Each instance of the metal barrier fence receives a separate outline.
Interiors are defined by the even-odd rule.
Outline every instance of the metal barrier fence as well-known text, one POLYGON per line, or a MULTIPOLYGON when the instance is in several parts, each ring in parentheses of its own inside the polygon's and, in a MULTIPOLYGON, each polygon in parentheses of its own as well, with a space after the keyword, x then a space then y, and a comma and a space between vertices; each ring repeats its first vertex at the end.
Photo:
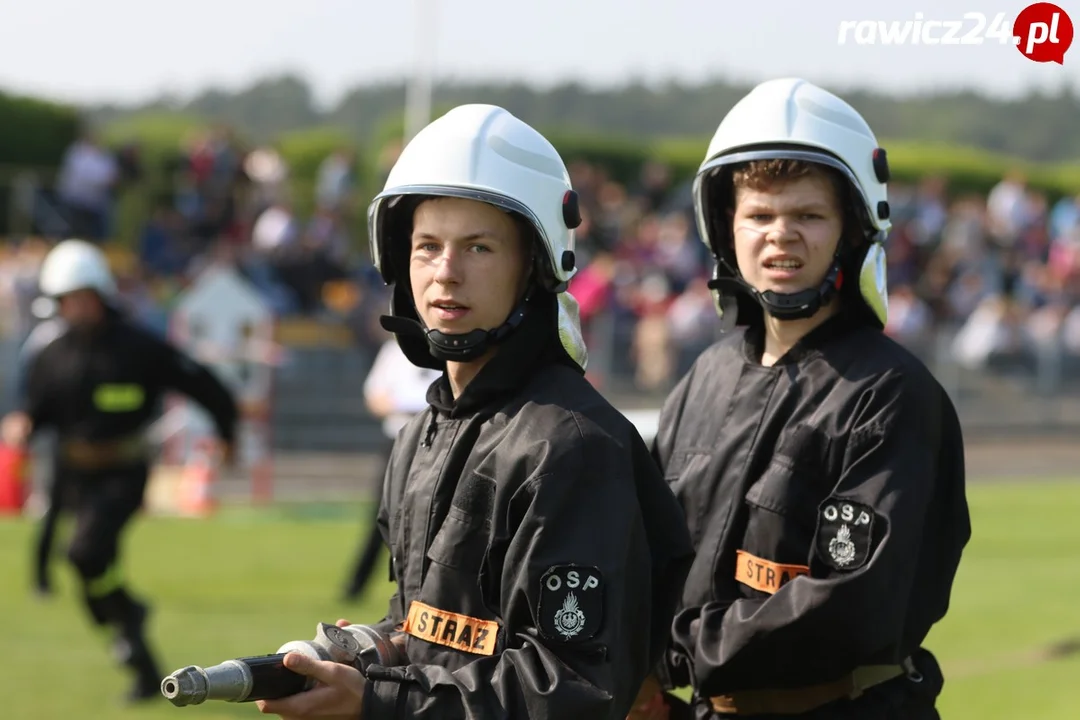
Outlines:
MULTIPOLYGON (((943 328, 930 339, 906 345, 929 366, 956 404, 967 434, 1055 435, 1080 431, 1080 357, 1066 352, 1060 344, 994 357, 984 368, 968 368, 954 359, 956 328, 943 328)), ((380 426, 364 407, 362 387, 377 349, 343 343, 339 332, 332 333, 331 326, 312 321, 309 330, 288 349, 283 365, 274 371, 274 443, 276 452, 365 452, 378 448, 382 440, 380 426)), ((668 388, 641 390, 634 385, 634 367, 623 330, 616 330, 616 324, 605 318, 591 325, 590 376, 613 404, 649 428, 668 388)), ((5 411, 12 406, 15 361, 20 339, 9 333, 0 340, 0 403, 5 411)))

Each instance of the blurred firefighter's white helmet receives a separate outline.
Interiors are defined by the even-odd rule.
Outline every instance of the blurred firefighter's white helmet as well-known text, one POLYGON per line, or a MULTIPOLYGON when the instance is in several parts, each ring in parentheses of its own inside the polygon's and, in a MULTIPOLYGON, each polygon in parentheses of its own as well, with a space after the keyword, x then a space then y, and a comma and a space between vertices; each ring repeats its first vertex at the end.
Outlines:
POLYGON ((105 255, 97 246, 79 239, 69 239, 59 243, 48 253, 42 264, 39 281, 40 292, 46 297, 55 298, 77 290, 94 290, 105 299, 111 298, 117 294, 117 286, 105 255))

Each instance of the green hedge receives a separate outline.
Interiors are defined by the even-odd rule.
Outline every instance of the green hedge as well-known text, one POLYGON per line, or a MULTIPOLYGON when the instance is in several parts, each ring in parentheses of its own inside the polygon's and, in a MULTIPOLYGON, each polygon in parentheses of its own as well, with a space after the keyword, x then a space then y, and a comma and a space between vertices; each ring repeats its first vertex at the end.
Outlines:
POLYGON ((312 179, 316 178, 320 164, 331 153, 343 147, 351 147, 355 149, 355 145, 343 131, 332 127, 317 127, 290 132, 279 136, 273 143, 289 167, 291 173, 297 176, 312 179))
POLYGON ((290 170, 290 191, 292 203, 297 212, 303 215, 310 213, 314 207, 314 197, 319 167, 325 158, 335 151, 345 147, 351 148, 355 152, 356 169, 362 183, 366 165, 365 160, 354 143, 343 130, 331 127, 316 127, 283 134, 274 140, 273 144, 290 170))
POLYGON ((1034 163, 974 148, 943 144, 918 143, 897 141, 883 144, 888 150, 894 177, 901 181, 914 182, 929 174, 938 174, 947 178, 952 194, 971 192, 985 194, 1011 170, 1019 170, 1025 173, 1031 186, 1048 194, 1053 200, 1080 192, 1080 163, 1064 163, 1058 164, 1034 163))
MULTIPOLYGON (((967 193, 986 194, 1009 170, 1018 169, 1026 173, 1032 187, 1046 192, 1053 201, 1064 195, 1080 194, 1080 163, 1038 164, 971 147, 882 139, 882 145, 887 149, 894 183, 915 183, 929 175, 941 175, 947 180, 949 193, 954 196, 967 193)), ((659 160, 671 168, 676 182, 692 179, 701 163, 708 146, 709 137, 672 138, 650 141, 622 136, 579 132, 556 128, 542 128, 543 132, 558 150, 567 164, 584 160, 603 167, 613 179, 630 186, 637 184, 643 165, 651 160, 659 160)), ((400 133, 401 121, 386 124, 376 136, 383 143, 393 136, 388 131, 395 127, 400 133)))
POLYGON ((129 142, 139 143, 143 174, 141 182, 120 195, 115 217, 115 239, 124 245, 131 246, 137 239, 142 226, 150 215, 158 199, 172 194, 175 188, 172 170, 186 144, 208 125, 199 117, 179 113, 147 112, 110 123, 103 130, 104 141, 114 147, 129 142))
POLYGON ((0 165, 51 168, 58 166, 66 149, 78 136, 80 125, 79 115, 74 108, 31 98, 13 96, 0 92, 0 127, 4 128, 0 136, 0 165))
POLYGON ((647 142, 624 137, 574 133, 554 129, 544 133, 557 149, 567 164, 584 161, 603 167, 612 178, 625 184, 632 185, 637 181, 642 166, 651 159, 661 159, 672 164, 677 176, 684 177, 696 169, 696 162, 692 169, 679 161, 675 155, 665 156, 647 142))
POLYGON ((33 169, 43 178, 49 179, 58 167, 67 148, 79 135, 80 119, 76 110, 66 106, 35 99, 10 95, 0 92, 0 148, 0 235, 6 235, 13 230, 10 216, 12 183, 20 170, 33 169))

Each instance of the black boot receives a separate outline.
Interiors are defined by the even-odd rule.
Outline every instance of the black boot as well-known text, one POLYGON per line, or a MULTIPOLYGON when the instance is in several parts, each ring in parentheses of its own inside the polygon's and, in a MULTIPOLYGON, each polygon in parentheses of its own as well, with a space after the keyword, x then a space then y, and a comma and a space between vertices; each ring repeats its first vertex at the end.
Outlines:
POLYGON ((149 611, 146 605, 133 601, 132 611, 118 626, 118 633, 114 645, 114 652, 118 661, 130 668, 135 673, 135 681, 127 698, 129 702, 139 702, 163 697, 160 690, 160 684, 163 677, 145 637, 144 627, 149 611))

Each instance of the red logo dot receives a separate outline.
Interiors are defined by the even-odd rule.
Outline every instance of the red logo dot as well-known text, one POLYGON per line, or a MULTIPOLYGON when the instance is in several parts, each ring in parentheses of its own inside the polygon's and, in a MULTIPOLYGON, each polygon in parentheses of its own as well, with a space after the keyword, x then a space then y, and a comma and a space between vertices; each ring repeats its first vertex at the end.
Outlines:
POLYGON ((1041 63, 1052 62, 1063 64, 1064 55, 1072 43, 1074 31, 1070 17, 1063 9, 1052 3, 1040 2, 1027 6, 1017 17, 1013 26, 1014 41, 1020 53, 1032 61, 1041 63))

